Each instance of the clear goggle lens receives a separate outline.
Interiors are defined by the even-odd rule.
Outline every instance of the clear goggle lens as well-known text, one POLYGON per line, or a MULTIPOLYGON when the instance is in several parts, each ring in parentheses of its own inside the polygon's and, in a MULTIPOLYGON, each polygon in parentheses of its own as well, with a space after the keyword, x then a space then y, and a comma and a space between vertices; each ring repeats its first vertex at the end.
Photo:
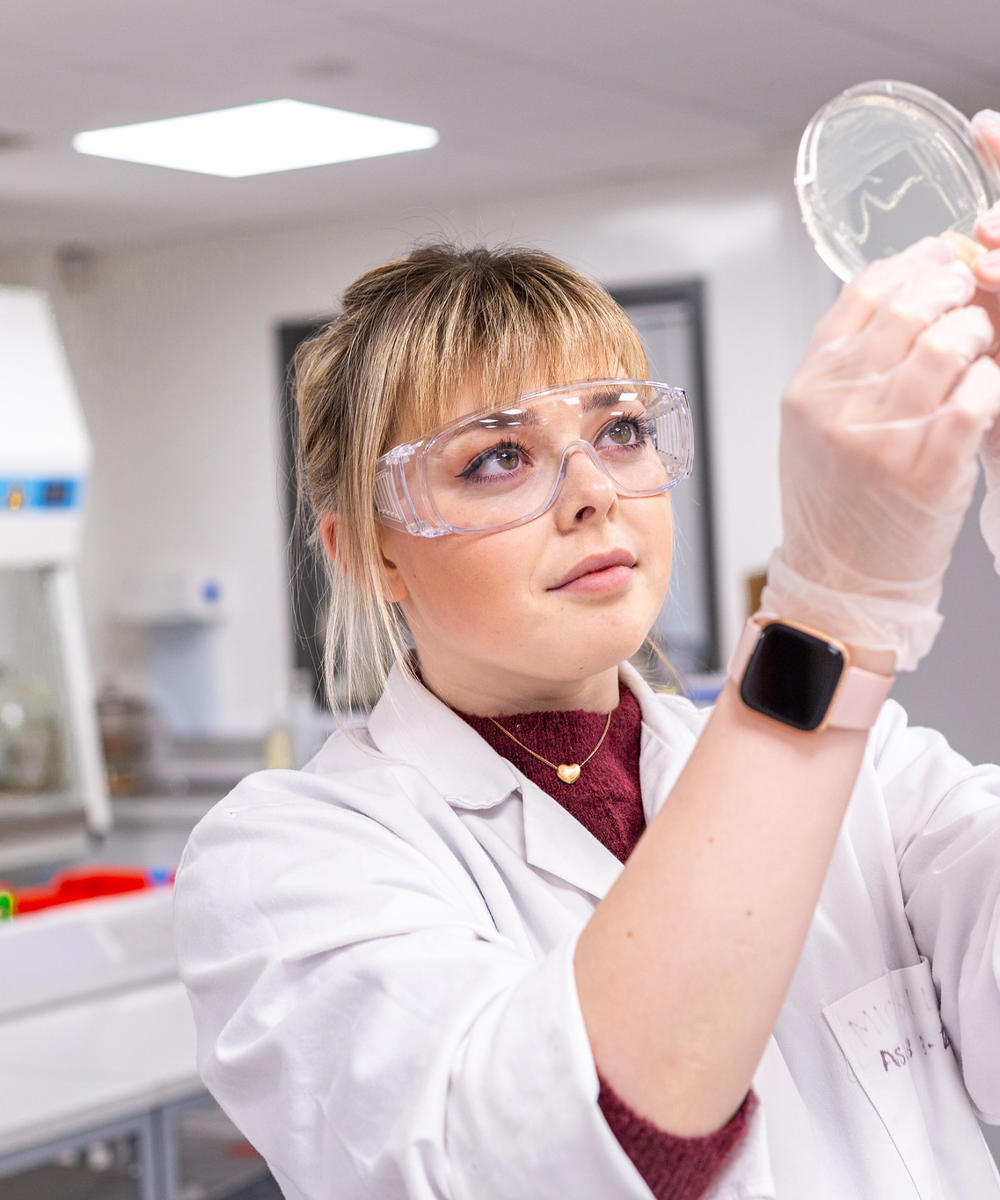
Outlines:
POLYGON ((376 487, 376 508, 384 522, 427 537, 449 532, 477 532, 511 527, 539 516, 556 498, 572 454, 583 453, 608 476, 621 496, 649 496, 662 493, 690 474, 693 452, 693 435, 690 411, 683 390, 650 381, 603 380, 551 389, 521 398, 509 406, 471 414, 425 438, 395 448, 379 460, 376 487))

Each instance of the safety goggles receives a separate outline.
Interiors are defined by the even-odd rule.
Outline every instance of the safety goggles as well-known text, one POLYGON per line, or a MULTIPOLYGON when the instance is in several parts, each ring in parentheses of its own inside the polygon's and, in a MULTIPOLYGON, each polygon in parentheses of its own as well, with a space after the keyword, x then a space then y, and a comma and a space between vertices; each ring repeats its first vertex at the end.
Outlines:
POLYGON ((381 456, 376 463, 375 507, 381 522, 414 535, 433 537, 445 534, 500 531, 532 520, 550 508, 559 492, 572 454, 585 454, 610 479, 620 497, 649 497, 665 492, 690 474, 693 460, 693 426, 684 390, 648 380, 610 379, 563 385, 522 396, 510 405, 471 413, 420 439, 397 446, 381 456))

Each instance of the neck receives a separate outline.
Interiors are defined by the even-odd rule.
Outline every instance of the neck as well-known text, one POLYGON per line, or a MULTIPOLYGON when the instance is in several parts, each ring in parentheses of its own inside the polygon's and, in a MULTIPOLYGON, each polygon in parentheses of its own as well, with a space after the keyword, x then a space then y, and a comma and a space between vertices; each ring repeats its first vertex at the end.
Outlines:
POLYGON ((586 679, 561 681, 543 680, 485 669, 475 678, 453 677, 433 663, 420 659, 419 671, 423 684, 448 706, 468 715, 487 716, 542 711, 566 711, 611 712, 619 703, 618 668, 612 667, 586 679))

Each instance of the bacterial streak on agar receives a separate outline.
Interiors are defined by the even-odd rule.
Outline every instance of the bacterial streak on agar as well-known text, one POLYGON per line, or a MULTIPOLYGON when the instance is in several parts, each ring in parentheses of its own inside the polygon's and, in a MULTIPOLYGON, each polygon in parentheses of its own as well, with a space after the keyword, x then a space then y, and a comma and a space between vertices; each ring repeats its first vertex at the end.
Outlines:
MULTIPOLYGON (((942 200, 949 213, 956 215, 952 204, 946 193, 936 181, 929 177, 918 174, 908 177, 886 200, 866 189, 859 195, 859 206, 862 219, 860 229, 848 226, 858 245, 866 245, 871 231, 871 215, 870 208, 875 208, 884 213, 893 211, 902 199, 916 186, 922 183, 930 186, 933 191, 937 193, 942 200)), ((871 177, 876 182, 880 182, 877 178, 871 177)))

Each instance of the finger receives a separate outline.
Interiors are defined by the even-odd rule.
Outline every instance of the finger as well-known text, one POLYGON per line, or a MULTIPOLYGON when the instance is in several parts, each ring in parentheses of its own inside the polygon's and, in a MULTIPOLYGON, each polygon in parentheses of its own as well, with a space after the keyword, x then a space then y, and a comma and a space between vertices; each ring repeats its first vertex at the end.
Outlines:
POLYGON ((920 335, 944 314, 969 304, 976 292, 976 281, 967 265, 954 259, 950 262, 922 264, 878 307, 859 339, 859 349, 863 351, 865 364, 873 371, 891 370, 906 357, 920 335))
POLYGON ((878 308, 892 295, 923 265, 933 263, 944 264, 955 261, 955 249, 941 238, 925 238, 900 254, 874 262, 843 288, 838 299, 826 315, 816 326, 811 345, 852 336, 865 328, 878 308))
POLYGON ((985 290, 992 292, 1000 291, 1000 249, 990 249, 980 254, 971 262, 970 267, 978 285, 985 290))
POLYGON ((987 109, 975 114, 970 122, 974 144, 979 155, 989 167, 996 168, 1000 167, 1000 113, 987 109))
POLYGON ((988 250, 1000 247, 1000 205, 995 205, 977 218, 973 231, 974 240, 988 250))
POLYGON ((947 229, 940 236, 951 244, 955 249, 957 258, 971 266, 976 259, 985 252, 985 246, 975 239, 955 230, 947 229))
MULTIPOLYGON (((1000 205, 995 205, 977 219, 973 232, 973 238, 988 251, 976 259, 974 271, 982 286, 996 291, 1000 285, 1000 256, 992 258, 989 252, 1000 249, 1000 205)), ((1000 169, 1000 113, 990 110, 983 110, 973 117, 971 123, 973 141, 980 157, 995 175, 1000 169)))
POLYGON ((949 311, 940 317, 917 337, 903 362, 890 374, 881 414, 886 419, 891 420, 931 413, 946 402, 971 365, 989 350, 994 338, 993 325, 985 311, 976 305, 949 311))
POLYGON ((979 358, 969 367, 944 406, 938 410, 924 448, 921 473, 929 489, 933 490, 956 478, 966 460, 973 461, 984 435, 1000 413, 1000 368, 991 358, 979 358))
POLYGON ((993 328, 993 341, 988 353, 994 356, 1000 351, 1000 294, 996 291, 980 288, 973 299, 972 304, 983 309, 991 321, 993 328))

